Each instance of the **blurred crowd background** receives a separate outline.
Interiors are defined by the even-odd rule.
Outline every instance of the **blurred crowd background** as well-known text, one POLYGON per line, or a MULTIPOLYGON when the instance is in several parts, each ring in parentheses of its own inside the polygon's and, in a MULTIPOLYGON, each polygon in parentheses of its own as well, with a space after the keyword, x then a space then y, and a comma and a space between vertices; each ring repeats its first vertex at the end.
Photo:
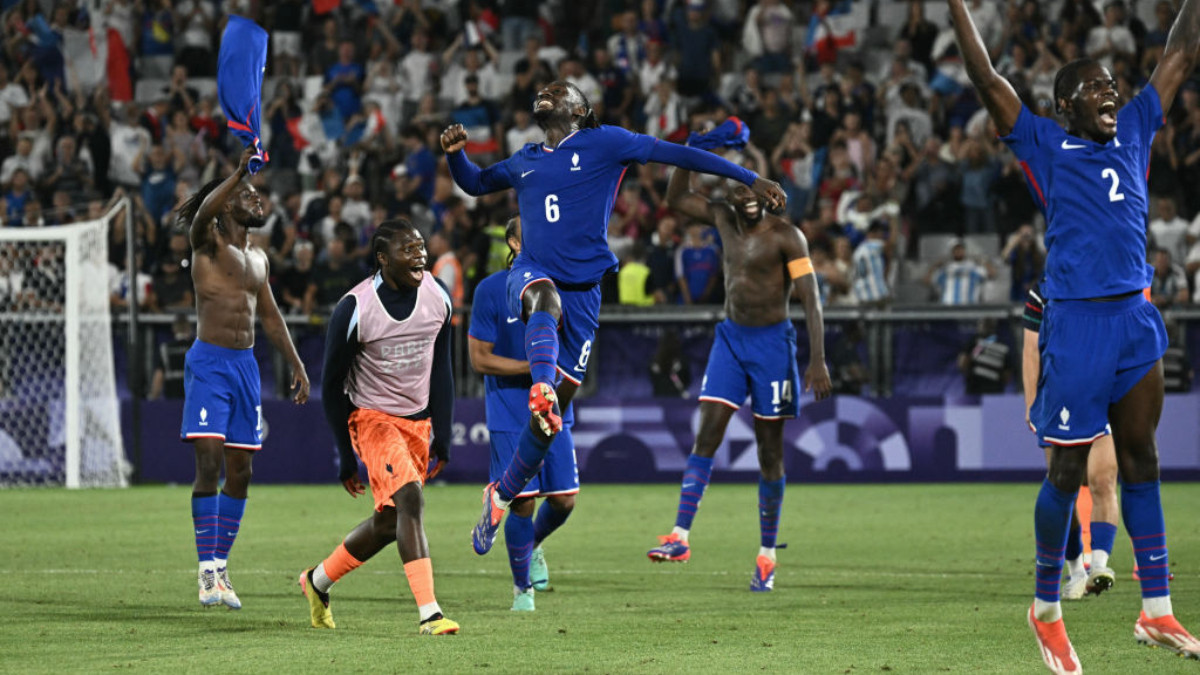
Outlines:
MULTIPOLYGON (((4 0, 0 82, 0 216, 5 227, 48 227, 97 217, 120 196, 133 198, 133 228, 112 227, 108 255, 113 307, 125 307, 136 284, 144 310, 171 313, 193 308, 187 233, 176 221, 176 207, 206 181, 232 172, 240 149, 216 103, 215 63, 222 30, 230 13, 252 17, 271 34, 261 116, 270 165, 252 180, 269 198, 267 224, 253 236, 271 256, 271 283, 283 312, 320 317, 367 271, 366 245, 379 222, 403 215, 425 232, 434 273, 449 285, 456 303, 468 304, 476 282, 505 265, 504 224, 516 209, 510 193, 471 198, 452 184, 437 138, 449 123, 468 127, 470 158, 484 166, 543 138, 530 113, 535 92, 556 78, 577 84, 602 120, 676 143, 735 114, 751 127, 751 144, 729 157, 783 184, 790 197, 786 215, 805 231, 826 305, 877 308, 896 303, 1019 303, 1042 271, 1044 222, 1031 197, 1020 165, 998 137, 968 82, 943 2, 731 0, 177 0, 4 0), (135 269, 126 263, 126 236, 135 239, 135 269)), ((1035 114, 1053 116, 1052 82, 1059 65, 1086 54, 1109 66, 1126 101, 1144 86, 1162 51, 1179 2, 967 1, 993 60, 1035 114)), ((630 169, 617 197, 608 235, 622 270, 605 282, 605 302, 639 305, 716 304, 723 302, 719 236, 672 213, 663 203, 667 169, 651 165, 630 169)), ((1200 81, 1187 82, 1152 146, 1148 261, 1155 266, 1153 301, 1162 308, 1200 301, 1200 81)), ((31 301, 21 282, 51 262, 0 250, 0 303, 9 308, 31 301)), ((701 176, 695 186, 719 199, 725 186, 701 176)))

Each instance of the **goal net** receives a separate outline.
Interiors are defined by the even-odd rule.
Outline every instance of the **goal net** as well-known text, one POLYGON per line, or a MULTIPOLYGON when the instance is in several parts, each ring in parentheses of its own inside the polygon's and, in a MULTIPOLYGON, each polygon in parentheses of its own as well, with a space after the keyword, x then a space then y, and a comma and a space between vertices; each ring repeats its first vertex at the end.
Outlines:
POLYGON ((70 487, 117 487, 126 485, 128 464, 124 455, 114 371, 107 249, 109 224, 124 211, 119 206, 100 220, 56 227, 24 228, 0 227, 0 486, 63 485, 70 487))

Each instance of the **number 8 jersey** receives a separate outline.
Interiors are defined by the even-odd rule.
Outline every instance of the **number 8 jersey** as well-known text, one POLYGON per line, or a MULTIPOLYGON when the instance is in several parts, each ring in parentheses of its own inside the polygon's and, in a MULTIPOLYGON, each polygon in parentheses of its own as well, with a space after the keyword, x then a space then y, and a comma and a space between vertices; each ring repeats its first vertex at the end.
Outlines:
POLYGON ((1151 144, 1155 133, 1164 123, 1159 94, 1150 84, 1118 111, 1116 136, 1105 145, 1071 136, 1053 120, 1036 116, 1023 104, 1011 134, 1002 138, 1019 159, 1030 189, 1048 224, 1045 239, 1047 256, 1042 293, 1047 299, 1083 299, 1117 295, 1148 288, 1154 269, 1146 263, 1149 164, 1151 144))

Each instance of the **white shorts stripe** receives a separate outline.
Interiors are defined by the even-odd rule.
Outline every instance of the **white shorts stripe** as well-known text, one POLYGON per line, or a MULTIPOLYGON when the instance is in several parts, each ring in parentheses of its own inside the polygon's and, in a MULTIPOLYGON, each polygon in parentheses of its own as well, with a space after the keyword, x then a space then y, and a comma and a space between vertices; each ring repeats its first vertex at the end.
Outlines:
POLYGON ((574 378, 569 374, 560 366, 556 366, 556 368, 561 375, 566 379, 578 386, 581 385, 581 379, 574 378))
POLYGON ((1108 433, 1106 429, 1090 438, 1084 439, 1060 439, 1047 436, 1043 437, 1046 442, 1056 445, 1063 446, 1073 446, 1089 444, 1108 433))
POLYGON ((739 410, 740 405, 734 403, 722 398, 710 396, 702 396, 697 397, 700 402, 711 402, 720 403, 730 407, 735 410, 739 410))

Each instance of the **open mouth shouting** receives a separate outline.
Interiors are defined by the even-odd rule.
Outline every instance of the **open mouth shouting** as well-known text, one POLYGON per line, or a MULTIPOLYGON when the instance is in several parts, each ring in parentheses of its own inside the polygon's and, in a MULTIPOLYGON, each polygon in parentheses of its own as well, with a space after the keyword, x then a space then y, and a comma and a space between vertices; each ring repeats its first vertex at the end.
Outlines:
POLYGON ((1115 131, 1117 122, 1117 106, 1115 101, 1110 100, 1102 103, 1098 106, 1099 120, 1104 129, 1110 131, 1115 131))

